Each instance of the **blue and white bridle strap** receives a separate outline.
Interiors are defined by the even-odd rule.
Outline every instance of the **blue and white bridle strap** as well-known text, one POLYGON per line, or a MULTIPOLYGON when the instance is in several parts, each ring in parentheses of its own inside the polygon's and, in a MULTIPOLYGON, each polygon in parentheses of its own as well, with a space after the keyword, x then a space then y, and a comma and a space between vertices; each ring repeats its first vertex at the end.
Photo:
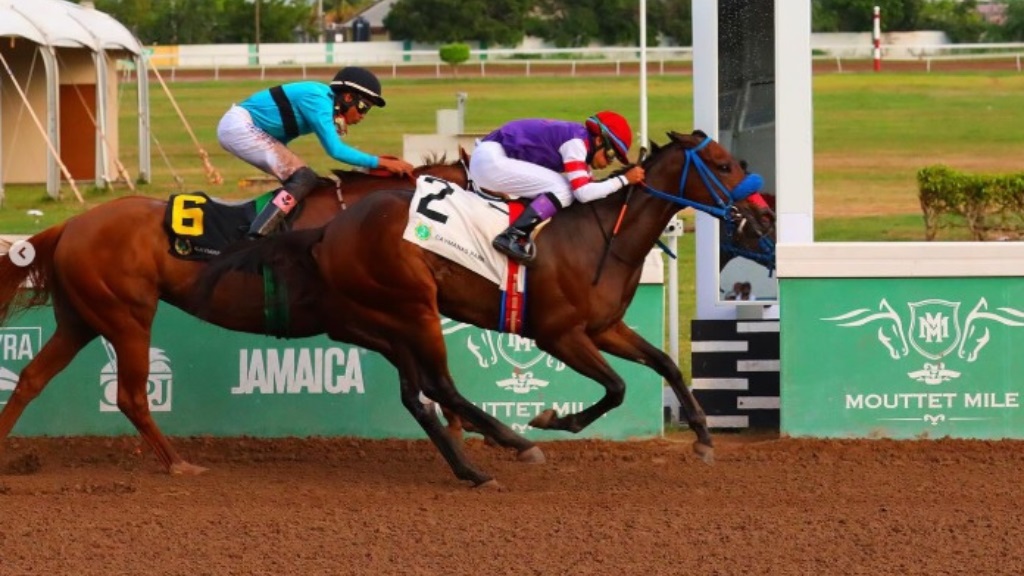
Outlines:
POLYGON ((747 175, 734 189, 729 190, 699 156, 698 152, 708 145, 712 140, 709 136, 695 147, 685 150, 685 163, 681 173, 678 192, 674 195, 652 188, 644 183, 645 190, 656 197, 687 207, 691 207, 723 220, 728 219, 730 209, 735 202, 742 200, 763 188, 763 179, 760 175, 752 173, 747 175), (689 200, 683 196, 686 181, 691 167, 696 171, 709 191, 716 204, 715 206, 689 200))

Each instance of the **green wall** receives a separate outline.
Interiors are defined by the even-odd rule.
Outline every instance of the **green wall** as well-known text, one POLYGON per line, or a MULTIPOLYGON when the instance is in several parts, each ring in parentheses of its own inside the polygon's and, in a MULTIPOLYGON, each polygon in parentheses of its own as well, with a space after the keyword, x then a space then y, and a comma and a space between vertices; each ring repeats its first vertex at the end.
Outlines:
POLYGON ((781 432, 794 436, 923 438, 946 437, 993 439, 1024 437, 1024 282, 1015 277, 912 277, 904 278, 783 278, 780 283, 781 319, 781 432))
MULTIPOLYGON (((340 436, 417 438, 424 434, 400 403, 396 371, 377 354, 323 337, 285 340, 234 333, 207 324, 162 304, 155 323, 150 355, 150 403, 158 424, 169 435, 258 436, 340 436)), ((444 326, 453 376, 464 395, 531 439, 591 437, 618 439, 659 435, 662 429, 661 378, 651 370, 616 359, 611 363, 628 381, 625 403, 578 435, 528 429, 527 422, 540 411, 552 407, 577 411, 598 401, 604 388, 577 374, 524 339, 445 320, 444 326)), ((13 435, 114 435, 134 433, 129 421, 116 409, 116 375, 108 343, 99 339, 88 346, 27 409, 13 431, 13 435)), ((41 308, 19 316, 0 329, 0 405, 6 402, 21 370, 55 329, 51 310, 41 308)), ((661 344, 664 326, 663 286, 642 284, 625 321, 651 342, 661 344)))

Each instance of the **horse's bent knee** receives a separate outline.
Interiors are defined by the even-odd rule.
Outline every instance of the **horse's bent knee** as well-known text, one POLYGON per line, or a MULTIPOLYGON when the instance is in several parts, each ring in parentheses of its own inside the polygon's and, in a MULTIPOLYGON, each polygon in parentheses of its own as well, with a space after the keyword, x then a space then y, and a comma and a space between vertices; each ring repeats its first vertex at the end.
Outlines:
POLYGON ((623 403, 625 395, 625 384, 618 384, 616 385, 609 385, 606 389, 606 398, 612 409, 619 406, 623 403))

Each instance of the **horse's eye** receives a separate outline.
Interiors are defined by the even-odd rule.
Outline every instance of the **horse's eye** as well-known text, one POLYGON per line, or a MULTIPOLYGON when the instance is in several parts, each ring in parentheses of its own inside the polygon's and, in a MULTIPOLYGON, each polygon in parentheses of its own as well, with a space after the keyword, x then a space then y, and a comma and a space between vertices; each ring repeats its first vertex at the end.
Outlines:
POLYGON ((721 172, 726 173, 731 171, 732 165, 729 163, 723 163, 718 166, 718 168, 721 172))

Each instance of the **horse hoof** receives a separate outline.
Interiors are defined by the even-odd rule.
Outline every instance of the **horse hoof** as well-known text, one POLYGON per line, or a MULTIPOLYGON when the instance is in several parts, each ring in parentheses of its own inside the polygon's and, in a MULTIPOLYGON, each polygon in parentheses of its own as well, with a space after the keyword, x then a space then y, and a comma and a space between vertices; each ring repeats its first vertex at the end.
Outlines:
POLYGON ((557 413, 552 409, 546 409, 529 422, 529 425, 535 428, 542 429, 548 429, 551 425, 552 421, 557 417, 557 413))
POLYGON ((207 468, 191 464, 187 462, 181 462, 170 465, 169 474, 177 476, 180 475, 187 475, 192 476, 201 474, 207 471, 207 468))
POLYGON ((517 459, 521 462, 535 464, 542 464, 546 462, 546 459, 544 454, 539 447, 534 446, 518 453, 517 459))
POLYGON ((694 451, 703 462, 707 464, 714 464, 714 449, 711 445, 704 444, 698 441, 699 442, 694 442, 693 447, 694 451))
POLYGON ((506 491, 506 488, 496 480, 491 479, 489 480, 475 486, 474 485, 474 489, 498 492, 502 492, 506 491))

